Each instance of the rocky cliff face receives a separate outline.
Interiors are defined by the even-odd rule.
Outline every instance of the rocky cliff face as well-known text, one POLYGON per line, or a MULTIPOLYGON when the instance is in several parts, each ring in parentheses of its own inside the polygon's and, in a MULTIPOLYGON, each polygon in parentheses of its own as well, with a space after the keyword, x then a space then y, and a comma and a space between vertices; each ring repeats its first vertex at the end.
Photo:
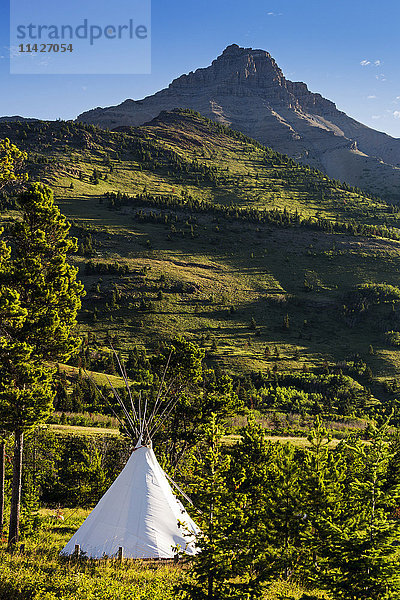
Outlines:
POLYGON ((222 93, 240 97, 262 94, 272 105, 295 109, 304 109, 312 107, 327 111, 336 109, 336 105, 318 94, 312 94, 304 83, 288 81, 275 61, 267 51, 242 48, 234 44, 226 48, 220 57, 213 61, 210 67, 196 70, 188 75, 183 75, 170 84, 169 89, 176 93, 184 93, 196 86, 216 88, 222 93))
POLYGON ((140 125, 154 118, 163 110, 170 110, 177 107, 193 109, 216 121, 226 124, 247 134, 278 151, 285 153, 300 161, 309 163, 325 171, 328 175, 385 195, 394 197, 400 188, 400 140, 371 129, 349 117, 337 109, 335 104, 319 95, 309 91, 305 83, 287 80, 278 65, 267 51, 242 48, 234 44, 225 49, 223 53, 206 68, 202 68, 174 80, 166 89, 139 101, 127 100, 118 106, 106 108, 97 108, 81 114, 77 120, 112 129, 124 125, 140 125))

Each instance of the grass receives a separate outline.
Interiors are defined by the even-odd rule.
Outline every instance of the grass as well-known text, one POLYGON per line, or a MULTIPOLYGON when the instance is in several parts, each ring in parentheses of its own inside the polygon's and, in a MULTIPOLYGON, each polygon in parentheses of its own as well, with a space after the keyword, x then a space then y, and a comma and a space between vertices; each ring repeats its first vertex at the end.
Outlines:
POLYGON ((137 598, 141 600, 168 600, 174 597, 172 589, 180 574, 182 568, 169 564, 160 564, 137 561, 124 561, 123 566, 115 560, 93 561, 81 561, 59 558, 59 552, 89 512, 81 509, 64 511, 65 523, 53 523, 49 518, 55 511, 41 509, 42 527, 33 538, 27 539, 24 553, 9 554, 4 547, 0 550, 0 599, 27 600, 108 600, 137 598))
POLYGON ((64 424, 50 424, 47 426, 54 430, 57 430, 74 434, 82 434, 82 433, 90 435, 120 435, 119 429, 113 428, 92 427, 88 426, 83 426, 64 424))
POLYGON ((124 387, 125 385, 123 378, 119 376, 107 374, 107 375, 95 371, 87 370, 83 370, 73 366, 60 363, 57 363, 57 367, 60 373, 64 373, 67 377, 73 379, 77 377, 82 372, 82 376, 89 377, 99 386, 106 385, 110 382, 113 387, 117 388, 124 387))
MULTIPOLYGON (((107 560, 93 561, 59 558, 59 552, 89 512, 81 509, 64 510, 64 523, 51 521, 51 516, 56 512, 49 509, 40 509, 41 528, 33 537, 25 539, 25 551, 11 554, 6 551, 4 539, 0 547, 0 600, 129 600, 133 598, 140 600, 171 600, 176 597, 173 587, 185 573, 185 566, 161 562, 124 560, 122 564, 117 560, 107 560)), ((277 581, 269 588, 264 597, 265 600, 278 600, 284 598, 299 599, 304 591, 301 586, 294 583, 277 581)), ((326 598, 323 594, 317 595, 321 598, 326 598)))
MULTIPOLYGON (((288 435, 284 436, 272 435, 267 436, 267 441, 283 443, 281 444, 289 443, 299 448, 309 448, 311 445, 307 438, 308 437, 294 436, 290 436, 288 435)), ((223 436, 222 440, 227 446, 231 446, 237 443, 241 439, 241 435, 230 434, 230 435, 223 436)), ((332 439, 329 445, 330 448, 334 448, 339 444, 340 440, 336 439, 332 439)))

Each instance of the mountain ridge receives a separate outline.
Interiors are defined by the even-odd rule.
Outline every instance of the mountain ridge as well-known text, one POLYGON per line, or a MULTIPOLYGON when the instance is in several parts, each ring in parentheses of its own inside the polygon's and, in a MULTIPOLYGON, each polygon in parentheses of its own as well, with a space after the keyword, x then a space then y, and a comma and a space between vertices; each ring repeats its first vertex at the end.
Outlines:
POLYGON ((277 151, 322 170, 329 176, 380 194, 395 201, 400 201, 400 140, 372 129, 348 116, 320 94, 311 92, 305 83, 287 80, 277 63, 269 53, 261 49, 242 48, 233 43, 207 67, 198 69, 174 79, 168 87, 141 100, 128 99, 118 105, 106 108, 97 108, 80 114, 76 120, 111 129, 121 126, 138 126, 149 122, 162 111, 177 108, 192 109, 213 120, 229 126, 246 134, 277 151))

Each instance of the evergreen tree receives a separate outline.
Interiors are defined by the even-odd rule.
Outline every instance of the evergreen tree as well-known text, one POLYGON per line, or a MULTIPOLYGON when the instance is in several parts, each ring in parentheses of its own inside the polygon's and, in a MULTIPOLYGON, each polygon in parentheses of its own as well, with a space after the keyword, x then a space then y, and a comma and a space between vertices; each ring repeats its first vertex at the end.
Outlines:
POLYGON ((26 174, 22 172, 23 165, 27 155, 21 151, 7 139, 0 140, 0 189, 11 184, 22 183, 27 180, 26 174))
POLYGON ((194 459, 194 466, 195 474, 192 480, 193 489, 199 492, 196 502, 202 513, 198 521, 202 530, 196 541, 199 552, 194 558, 188 575, 181 583, 177 591, 180 598, 194 600, 227 600, 234 597, 230 582, 232 575, 232 553, 228 549, 229 542, 226 537, 227 530, 232 524, 232 512, 229 502, 226 480, 230 462, 228 457, 222 454, 221 438, 223 431, 217 424, 216 415, 212 414, 210 423, 205 429, 204 445, 202 458, 194 459))
POLYGON ((294 459, 294 447, 268 441, 262 428, 251 419, 248 424, 242 431, 242 441, 232 449, 231 469, 227 481, 227 488, 231 487, 232 505, 236 512, 234 528, 230 533, 232 539, 231 546, 235 549, 233 562, 234 572, 241 578, 235 585, 240 598, 261 598, 266 586, 276 579, 289 577, 298 558, 299 539, 298 534, 299 512, 299 481, 298 468, 294 459))
POLYGON ((205 459, 198 460, 193 485, 196 503, 203 511, 202 534, 198 541, 200 552, 194 559, 189 580, 182 585, 183 598, 210 598, 224 600, 233 598, 251 600, 262 597, 267 586, 274 580, 291 576, 300 557, 299 528, 301 517, 299 488, 300 484, 299 469, 295 459, 295 450, 293 446, 272 443, 268 441, 262 428, 251 419, 242 432, 242 439, 231 451, 218 448, 217 429, 214 415, 208 434, 208 451, 205 459))
POLYGON ((323 424, 318 416, 314 428, 308 437, 311 448, 305 451, 302 477, 301 496, 302 527, 300 533, 304 552, 302 558, 302 576, 311 583, 317 584, 325 571, 327 560, 324 552, 331 542, 332 529, 340 524, 343 508, 345 470, 344 457, 328 449, 332 437, 323 424))
MULTIPOLYGON (((155 373, 161 374, 167 369, 163 388, 167 391, 169 400, 175 397, 176 403, 174 410, 164 418, 155 440, 157 444, 162 443, 163 447, 169 458, 170 463, 176 468, 188 450, 194 446, 202 438, 204 423, 208 422, 214 412, 217 416, 217 422, 221 421, 241 408, 241 403, 234 392, 232 379, 226 375, 215 376, 215 370, 203 368, 204 351, 194 343, 181 338, 175 338, 171 344, 163 344, 157 356, 152 359, 152 368, 155 373)), ((161 399, 162 405, 168 403, 161 399)))
MULTIPOLYGON (((26 158, 26 153, 20 151, 17 147, 10 143, 10 139, 0 140, 0 189, 15 183, 21 183, 27 180, 27 175, 21 172, 24 161, 26 158)), ((18 295, 7 287, 2 295, 0 295, 0 322, 3 326, 6 324, 13 324, 18 327, 22 324, 25 314, 21 309, 18 295)), ((4 505, 5 483, 5 453, 7 432, 2 429, 0 437, 0 533, 2 532, 4 524, 4 505)), ((8 267, 11 253, 10 249, 4 241, 0 239, 0 272, 8 272, 8 267)), ((0 325, 0 336, 4 335, 0 325)), ((3 232, 0 228, 0 237, 3 232)))
POLYGON ((399 554, 398 543, 400 532, 400 521, 396 512, 400 499, 400 488, 398 480, 391 480, 389 467, 393 452, 384 439, 383 430, 375 432, 370 445, 362 444, 359 440, 347 447, 348 459, 348 483, 344 500, 344 515, 340 524, 336 523, 332 530, 331 542, 326 547, 326 553, 329 566, 322 580, 326 588, 345 600, 380 600, 399 597, 400 591, 399 554))
POLYGON ((0 310, 2 317, 0 332, 1 376, 0 397, 0 409, 2 420, 6 429, 14 432, 14 445, 13 482, 9 537, 9 545, 18 543, 21 487, 23 436, 33 425, 43 419, 50 409, 53 397, 51 384, 52 374, 48 362, 67 358, 78 348, 79 342, 72 334, 83 291, 82 285, 76 280, 77 270, 66 263, 67 254, 76 250, 76 241, 68 238, 69 226, 54 203, 51 190, 40 184, 33 184, 19 199, 21 218, 8 231, 7 241, 2 239, 0 249, 0 310))
POLYGON ((270 464, 269 491, 269 522, 268 526, 269 538, 269 570, 272 577, 277 578, 287 579, 296 574, 296 566, 301 560, 302 551, 300 540, 300 532, 302 521, 301 500, 301 471, 295 448, 292 444, 284 444, 275 443, 274 448, 274 459, 270 464))
POLYGON ((67 256, 76 251, 76 240, 69 237, 70 226, 54 203, 53 194, 49 187, 39 184, 33 184, 28 191, 20 196, 19 202, 22 220, 16 223, 10 233, 10 240, 14 249, 9 267, 8 279, 13 290, 18 291, 21 306, 26 312, 26 318, 22 327, 11 331, 12 338, 31 344, 36 356, 43 360, 67 359, 79 346, 79 339, 72 335, 83 292, 83 286, 76 278, 78 270, 67 263, 67 256))

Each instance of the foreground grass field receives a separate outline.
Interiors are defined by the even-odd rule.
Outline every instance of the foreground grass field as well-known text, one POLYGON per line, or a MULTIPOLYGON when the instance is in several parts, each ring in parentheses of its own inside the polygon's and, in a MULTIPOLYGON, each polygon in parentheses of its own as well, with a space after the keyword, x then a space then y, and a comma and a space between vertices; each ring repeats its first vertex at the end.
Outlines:
POLYGON ((24 553, 9 554, 3 546, 0 552, 0 600, 96 600, 127 600, 133 598, 140 600, 168 600, 174 597, 172 589, 180 574, 181 569, 170 564, 151 565, 144 562, 126 563, 122 564, 112 560, 92 562, 88 561, 77 561, 59 558, 59 553, 63 546, 88 513, 83 510, 66 510, 64 524, 52 524, 48 516, 54 512, 42 510, 43 529, 39 530, 33 538, 27 541, 24 553))
MULTIPOLYGON (((133 600, 171 600, 177 597, 173 588, 184 575, 188 566, 153 562, 124 560, 122 564, 117 560, 90 561, 59 558, 59 552, 89 512, 81 509, 75 510, 65 510, 65 522, 59 524, 51 521, 50 517, 55 511, 44 509, 39 512, 42 523, 41 529, 31 538, 26 540, 24 552, 7 553, 4 538, 0 548, 0 600, 133 600)), ((297 583, 276 582, 265 593, 264 600, 300 599, 304 591, 297 583)), ((315 598, 327 598, 322 594, 317 594, 315 598)))

